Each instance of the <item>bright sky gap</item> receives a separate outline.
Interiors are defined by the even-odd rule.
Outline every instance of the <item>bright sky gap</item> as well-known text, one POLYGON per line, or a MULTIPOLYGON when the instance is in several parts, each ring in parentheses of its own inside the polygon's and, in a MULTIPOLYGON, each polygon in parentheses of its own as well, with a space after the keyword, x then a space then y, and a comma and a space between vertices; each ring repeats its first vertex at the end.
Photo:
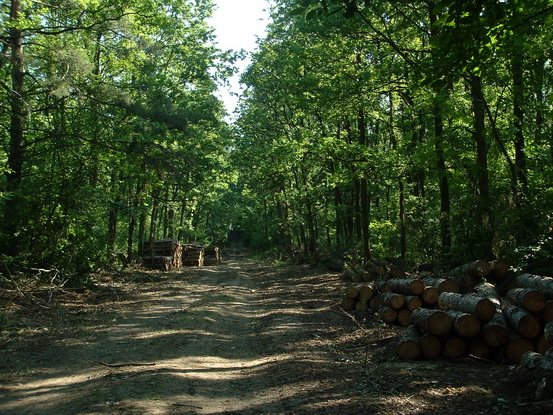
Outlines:
MULTIPOLYGON (((263 38, 269 18, 269 4, 267 0, 215 0, 216 8, 213 16, 209 23, 215 30, 217 46, 223 50, 244 50, 250 53, 255 51, 257 38, 263 38)), ((239 79, 241 74, 251 62, 249 57, 237 64, 239 70, 239 74, 230 79, 230 87, 219 87, 219 94, 225 105, 228 113, 232 114, 237 106, 238 98, 235 94, 240 94, 240 88, 239 79)))

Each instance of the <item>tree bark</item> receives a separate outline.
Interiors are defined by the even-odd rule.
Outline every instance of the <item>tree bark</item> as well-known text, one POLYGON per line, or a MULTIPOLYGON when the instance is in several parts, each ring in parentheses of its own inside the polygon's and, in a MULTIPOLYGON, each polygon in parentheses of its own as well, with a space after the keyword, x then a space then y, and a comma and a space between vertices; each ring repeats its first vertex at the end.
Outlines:
POLYGON ((519 286, 527 288, 532 288, 537 290, 541 292, 548 299, 553 299, 553 277, 543 277, 526 273, 516 276, 516 282, 519 286))
POLYGON ((550 322, 546 324, 544 328, 544 336, 547 341, 553 344, 553 322, 550 322))
POLYGON ((506 295, 507 299, 516 305, 524 308, 524 309, 533 313, 536 313, 542 310, 545 306, 545 299, 544 295, 540 292, 534 289, 530 288, 515 288, 508 291, 506 295))
MULTIPOLYGON (((360 211, 362 242, 364 262, 367 263, 371 260, 370 241, 369 216, 369 206, 368 183, 364 173, 360 181, 360 201, 361 213, 360 211)), ((367 145, 367 141, 366 132, 367 128, 363 109, 359 109, 358 122, 359 141, 361 145, 367 145)))
POLYGON ((517 47, 519 42, 514 40, 513 50, 511 54, 511 67, 513 87, 513 123, 515 139, 514 141, 515 153, 515 161, 516 171, 515 184, 518 180, 522 186, 523 194, 527 194, 528 183, 527 179, 525 141, 523 128, 524 124, 524 112, 523 108, 524 98, 523 56, 522 53, 522 47, 517 47))
POLYGON ((434 287, 438 289, 439 293, 445 292, 460 293, 460 288, 459 284, 455 281, 451 279, 437 278, 428 277, 423 279, 423 282, 428 286, 434 287))
POLYGON ((419 295, 423 293, 425 286, 423 280, 417 279, 407 278, 409 279, 392 279, 387 281, 388 287, 394 292, 406 295, 419 295))
POLYGON ((460 287, 462 292, 467 292, 471 290, 479 283, 481 279, 489 274, 491 270, 491 268, 488 262, 484 260, 478 260, 463 265, 447 272, 445 276, 457 282, 460 287))
POLYGON ((470 78, 471 97, 474 120, 474 130, 473 135, 476 148, 476 185, 478 190, 477 199, 477 223, 475 224, 477 231, 475 234, 476 241, 477 254, 484 258, 489 258, 492 256, 491 247, 491 233, 492 216, 489 186, 488 157, 488 148, 486 139, 485 124, 485 103, 482 88, 482 82, 479 76, 472 74, 470 78))
POLYGON ((475 287, 475 292, 479 297, 486 298, 493 302, 497 310, 500 310, 501 306, 501 300, 495 288, 495 286, 487 282, 484 282, 475 287))
POLYGON ((491 300, 474 295, 468 294, 446 293, 442 293, 439 297, 438 302, 442 307, 472 314, 484 321, 489 321, 496 313, 496 308, 491 300))
POLYGON ((536 316, 515 305, 509 304, 504 304, 503 311, 507 320, 514 329, 523 337, 531 339, 536 338, 542 331, 542 324, 536 316))
POLYGON ((5 240, 4 252, 8 255, 17 256, 20 250, 20 242, 16 235, 21 225, 23 199, 19 193, 22 179, 25 154, 24 149, 24 140, 25 100, 24 80, 23 31, 19 27, 18 22, 22 16, 21 1, 17 0, 12 0, 9 19, 11 24, 9 44, 11 56, 11 88, 9 92, 10 117, 9 136, 9 148, 6 178, 6 189, 8 196, 5 202, 2 224, 2 230, 5 240))
MULTIPOLYGON (((436 162, 437 172, 439 180, 440 198, 440 216, 439 218, 442 255, 447 255, 451 250, 452 243, 450 217, 451 213, 450 200, 450 193, 448 175, 445 159, 444 144, 444 131, 442 105, 442 101, 447 95, 447 90, 443 87, 438 85, 434 87, 434 94, 432 111, 434 120, 434 131, 436 162)), ((431 30, 430 35, 434 38, 440 35, 438 25, 435 24, 437 19, 434 2, 428 2, 428 11, 431 30)), ((432 60, 432 65, 438 67, 440 64, 437 57, 433 53, 432 60)))

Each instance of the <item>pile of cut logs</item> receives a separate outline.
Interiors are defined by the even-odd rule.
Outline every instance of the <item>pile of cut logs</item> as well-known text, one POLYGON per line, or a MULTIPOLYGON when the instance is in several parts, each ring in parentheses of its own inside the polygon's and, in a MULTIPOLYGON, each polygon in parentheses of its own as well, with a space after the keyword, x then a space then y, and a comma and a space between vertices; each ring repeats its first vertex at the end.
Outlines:
POLYGON ((386 273, 371 267, 367 270, 346 271, 346 277, 352 281, 366 283, 346 288, 346 296, 340 305, 344 310, 362 312, 370 310, 375 311, 385 323, 396 323, 407 327, 400 340, 397 351, 401 359, 433 358, 443 355, 455 358, 470 355, 489 360, 502 361, 506 358, 518 364, 526 352, 536 352, 542 355, 552 346, 553 330, 547 336, 545 326, 553 320, 553 278, 524 274, 507 278, 508 266, 502 261, 491 263, 481 260, 469 263, 438 276, 428 272, 420 272, 414 275, 403 275, 397 268, 393 273, 388 269, 388 279, 383 278, 386 273), (381 278, 378 282, 370 282, 375 277, 381 278))
POLYGON ((204 266, 204 249, 203 245, 199 244, 185 244, 183 247, 183 260, 182 262, 184 266, 204 266))
POLYGON ((217 265, 221 263, 222 259, 221 250, 217 247, 208 247, 204 248, 204 256, 203 265, 206 266, 217 265))
POLYGON ((146 241, 143 246, 143 255, 142 262, 145 267, 153 269, 160 269, 166 271, 173 269, 177 269, 183 266, 192 266, 217 265, 221 263, 222 259, 221 253, 219 247, 213 247, 205 248, 200 244, 188 244, 182 245, 180 241, 169 239, 146 241))
POLYGON ((177 240, 167 239, 148 241, 144 243, 142 253, 143 251, 143 265, 152 269, 160 269, 166 271, 176 268, 180 268, 182 265, 182 249, 181 242, 177 240))

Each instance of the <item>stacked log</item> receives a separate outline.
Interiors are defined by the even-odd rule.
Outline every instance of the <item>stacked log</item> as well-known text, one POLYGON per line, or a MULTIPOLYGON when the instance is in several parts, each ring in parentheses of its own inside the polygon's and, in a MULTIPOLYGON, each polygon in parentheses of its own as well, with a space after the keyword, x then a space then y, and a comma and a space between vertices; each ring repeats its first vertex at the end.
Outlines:
POLYGON ((203 265, 206 266, 218 265, 222 262, 222 257, 220 249, 217 247, 208 247, 204 248, 204 256, 203 265))
POLYGON ((471 291, 474 288, 486 277, 491 273, 491 267, 488 261, 482 260, 476 260, 451 270, 445 274, 446 277, 457 282, 464 293, 471 291))
POLYGON ((144 266, 154 269, 159 269, 167 271, 174 268, 180 268, 182 265, 182 247, 180 241, 171 239, 163 239, 159 240, 154 240, 145 242, 142 249, 143 255, 143 262, 144 266))
POLYGON ((203 245, 199 244, 187 244, 183 246, 182 262, 184 266, 204 266, 204 249, 203 245))
POLYGON ((173 262, 171 256, 148 256, 142 258, 142 263, 144 267, 151 269, 156 269, 164 271, 168 271, 174 268, 172 264, 173 262))
MULTIPOLYGON (((369 295, 360 296, 362 286, 354 287, 342 304, 344 309, 360 312, 373 311, 386 323, 406 326, 405 333, 399 341, 398 353, 401 359, 432 358, 443 355, 455 358, 468 355, 500 362, 505 359, 518 363, 527 352, 538 352, 543 354, 553 346, 553 278, 524 274, 511 278, 516 282, 515 287, 499 296, 494 285, 486 280, 497 281, 505 288, 508 267, 501 261, 490 263, 481 260, 472 262, 438 276, 426 271, 415 275, 405 274, 406 278, 391 278, 370 284, 369 295)), ((357 275, 363 276, 363 271, 355 271, 357 275)), ((401 275, 395 271, 394 275, 401 275)))

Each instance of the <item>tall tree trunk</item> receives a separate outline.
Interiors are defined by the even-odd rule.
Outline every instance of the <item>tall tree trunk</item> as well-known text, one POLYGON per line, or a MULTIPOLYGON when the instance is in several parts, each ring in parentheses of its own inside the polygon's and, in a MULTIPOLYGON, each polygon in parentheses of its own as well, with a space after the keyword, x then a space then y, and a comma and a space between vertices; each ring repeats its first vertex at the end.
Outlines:
POLYGON ((4 237, 5 245, 4 250, 6 254, 14 256, 18 255, 20 248, 17 233, 20 229, 22 218, 22 207, 23 199, 20 194, 21 182, 23 174, 24 155, 24 135, 25 105, 24 76, 23 43, 23 31, 18 28, 18 22, 22 14, 21 1, 11 1, 10 18, 11 27, 9 44, 11 55, 11 89, 9 95, 10 114, 8 167, 6 175, 6 189, 8 196, 4 206, 4 213, 1 226, 4 237))
POLYGON ((307 211, 307 219, 306 221, 308 229, 308 253, 312 258, 316 257, 317 243, 317 233, 315 223, 315 217, 314 212, 311 201, 307 199, 306 203, 307 211))
MULTIPOLYGON (((535 131, 534 136, 537 143, 542 143, 544 139, 544 120, 545 122, 544 113, 545 100, 544 93, 544 84, 545 68, 544 68, 546 61, 544 57, 540 57, 534 61, 532 71, 532 76, 536 108, 535 111, 535 131)), ((553 140, 549 140, 551 149, 553 150, 553 140)), ((551 153, 553 156, 553 151, 551 153)))
POLYGON ((288 207, 286 201, 281 201, 277 199, 276 202, 277 211, 279 218, 279 223, 278 227, 279 233, 279 242, 280 250, 285 256, 289 256, 292 252, 292 239, 288 214, 288 207))
MULTIPOLYGON (((442 255, 447 254, 451 251, 451 232, 450 217, 451 213, 450 204, 450 196, 448 174, 444 154, 444 140, 443 133, 444 129, 443 125, 442 100, 448 95, 445 87, 437 85, 434 89, 433 115, 434 119, 434 134, 437 172, 439 178, 440 200, 440 219, 439 217, 442 255)), ((432 2, 428 2, 429 19, 431 27, 431 37, 434 38, 440 34, 436 24, 437 16, 436 18, 435 4, 432 2)), ((437 61, 437 57, 434 55, 432 59, 434 67, 441 64, 437 61)))
POLYGON ((138 222, 138 234, 137 239, 138 247, 137 251, 139 256, 142 257, 144 252, 144 244, 146 236, 146 226, 147 210, 144 203, 144 185, 141 181, 137 189, 138 199, 138 206, 140 206, 140 212, 138 222))
POLYGON ((263 220, 265 243, 264 241, 264 246, 266 250, 270 248, 269 233, 269 219, 267 201, 265 197, 263 197, 263 216, 264 222, 263 220))
POLYGON ((112 172, 111 179, 111 191, 116 195, 110 203, 108 215, 108 236, 107 253, 108 257, 114 253, 115 251, 117 233, 118 219, 119 207, 121 200, 119 193, 119 189, 117 185, 117 173, 112 172))
POLYGON ((476 183, 478 191, 477 206, 477 225, 478 231, 476 235, 476 239, 481 247, 477 254, 484 258, 491 258, 491 240, 493 236, 491 232, 491 203, 489 189, 489 180, 487 150, 488 152, 485 130, 485 105, 482 90, 481 77, 471 74, 470 79, 471 96, 474 121, 474 139, 476 147, 476 183))
POLYGON ((525 144, 525 140, 523 128, 524 124, 524 112, 523 108, 524 98, 523 60, 522 52, 515 45, 519 42, 514 42, 515 44, 511 59, 511 65, 513 85, 513 119, 515 138, 514 142, 515 146, 515 155, 516 177, 522 186, 522 191, 523 195, 527 194, 528 183, 527 178, 525 144))
POLYGON ((160 218, 160 224, 162 221, 163 227, 162 238, 165 239, 169 238, 168 237, 169 227, 169 217, 170 213, 169 202, 169 195, 170 191, 169 186, 166 186, 164 199, 165 201, 163 208, 162 218, 160 218))
POLYGON ((442 254, 448 254, 451 249, 451 235, 450 216, 451 212, 450 203, 450 193, 448 175, 445 159, 443 145, 443 118, 440 104, 436 102, 433 108, 434 122, 435 147, 436 159, 436 165, 439 179, 440 199, 440 216, 439 220, 440 226, 440 231, 442 254))
POLYGON ((400 231, 400 255, 402 259, 405 259, 407 252, 407 239, 405 219, 405 193, 403 181, 401 178, 399 181, 399 209, 400 231))
POLYGON ((157 231, 156 226, 156 222, 158 217, 159 205, 160 190, 155 190, 152 196, 153 201, 152 208, 150 223, 149 242, 150 240, 150 242, 156 239, 156 233, 157 231))
POLYGON ((130 261, 133 256, 133 251, 134 233, 136 226, 137 221, 134 209, 131 211, 128 228, 127 247, 127 257, 129 261, 130 261))
MULTIPOLYGON (((364 173, 359 183, 360 189, 359 195, 361 200, 360 205, 361 206, 360 217, 363 253, 364 260, 367 264, 371 258, 370 243, 369 214, 369 207, 368 182, 365 174, 364 173)), ((360 108, 358 116, 358 123, 359 141, 361 145, 367 145, 367 140, 366 131, 367 129, 364 111, 360 108)))
MULTIPOLYGON (((406 243, 405 208, 405 192, 402 174, 398 179, 399 195, 399 211, 400 233, 400 255, 403 260, 405 258, 407 250, 406 243)), ((397 141, 394 130, 395 122, 394 97, 390 92, 389 97, 390 106, 389 115, 390 141, 394 150, 397 150, 397 141)), ((388 213, 389 199, 389 186, 387 192, 387 199, 386 208, 388 213)))
POLYGON ((334 194, 334 198, 335 220, 335 240, 338 247, 341 245, 341 239, 343 230, 342 229, 342 224, 343 216, 341 202, 341 193, 339 187, 335 185, 333 190, 334 194))

